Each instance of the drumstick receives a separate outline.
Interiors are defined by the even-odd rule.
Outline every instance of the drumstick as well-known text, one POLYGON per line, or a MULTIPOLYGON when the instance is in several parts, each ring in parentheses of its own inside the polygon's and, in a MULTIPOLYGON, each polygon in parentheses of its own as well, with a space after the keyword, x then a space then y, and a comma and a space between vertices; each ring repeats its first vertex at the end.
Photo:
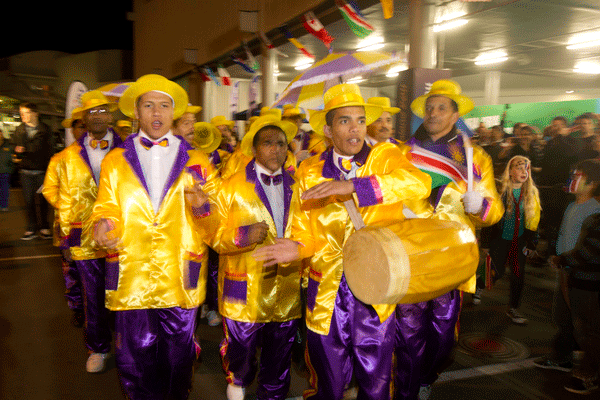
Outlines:
POLYGON ((467 135, 463 134, 465 149, 467 165, 467 191, 473 191, 473 148, 470 140, 467 135))
POLYGON ((358 211, 353 199, 353 198, 344 201, 344 204, 347 210, 351 220, 356 230, 359 230, 366 226, 362 217, 358 211))

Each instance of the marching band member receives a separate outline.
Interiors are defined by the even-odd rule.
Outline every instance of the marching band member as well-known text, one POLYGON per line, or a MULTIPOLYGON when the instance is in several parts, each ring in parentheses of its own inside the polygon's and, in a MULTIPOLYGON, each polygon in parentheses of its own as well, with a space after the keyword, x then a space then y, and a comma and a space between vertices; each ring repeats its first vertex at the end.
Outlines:
POLYGON ((397 107, 391 107, 390 99, 386 97, 372 97, 367 100, 367 103, 380 106, 383 110, 382 115, 375 121, 367 127, 367 133, 366 142, 371 146, 381 142, 389 142, 395 144, 400 144, 393 136, 394 131, 393 124, 393 115, 397 114, 401 109, 397 107))

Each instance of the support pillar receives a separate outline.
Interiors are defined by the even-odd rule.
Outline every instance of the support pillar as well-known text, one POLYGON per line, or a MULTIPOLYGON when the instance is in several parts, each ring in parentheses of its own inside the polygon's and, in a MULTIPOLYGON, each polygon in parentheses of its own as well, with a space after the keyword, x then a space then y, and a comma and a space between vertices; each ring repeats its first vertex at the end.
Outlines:
POLYGON ((436 38, 432 28, 433 19, 435 14, 435 10, 434 5, 428 4, 422 0, 410 0, 409 5, 409 44, 410 46, 408 58, 408 64, 409 68, 435 68, 437 64, 437 53, 436 38))
POLYGON ((274 72, 278 70, 278 61, 276 51, 271 50, 261 43, 261 52, 263 61, 261 71, 262 69, 262 78, 261 82, 262 96, 262 106, 269 106, 275 102, 275 95, 277 84, 277 78, 274 72))
POLYGON ((495 105, 499 104, 500 94, 501 75, 501 71, 486 71, 485 75, 484 92, 484 105, 495 105))

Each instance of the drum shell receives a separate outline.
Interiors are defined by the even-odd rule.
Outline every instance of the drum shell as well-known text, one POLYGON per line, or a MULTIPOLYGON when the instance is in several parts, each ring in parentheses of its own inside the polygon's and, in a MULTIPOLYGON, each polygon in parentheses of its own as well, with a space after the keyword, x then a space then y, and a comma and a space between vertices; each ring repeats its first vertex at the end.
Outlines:
POLYGON ((433 299, 454 289, 471 278, 476 273, 479 257, 479 251, 475 236, 469 226, 452 221, 444 221, 432 219, 409 219, 384 226, 369 226, 353 233, 346 242, 343 249, 344 263, 344 271, 349 287, 357 298, 366 304, 394 304, 415 303, 433 299))

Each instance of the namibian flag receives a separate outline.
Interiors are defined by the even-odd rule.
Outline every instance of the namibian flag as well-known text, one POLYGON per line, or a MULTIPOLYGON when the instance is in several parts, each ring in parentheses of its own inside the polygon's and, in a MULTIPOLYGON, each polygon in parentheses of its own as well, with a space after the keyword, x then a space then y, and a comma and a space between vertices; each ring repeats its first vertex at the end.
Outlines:
POLYGON ((467 168, 442 155, 436 153, 425 149, 413 143, 410 161, 415 166, 432 177, 432 188, 434 188, 445 185, 451 182, 459 183, 461 181, 467 181, 467 168))
POLYGON ((361 38, 365 38, 375 30, 373 26, 369 24, 362 14, 360 12, 359 8, 352 2, 349 3, 343 0, 335 0, 336 5, 352 31, 355 34, 361 38))

